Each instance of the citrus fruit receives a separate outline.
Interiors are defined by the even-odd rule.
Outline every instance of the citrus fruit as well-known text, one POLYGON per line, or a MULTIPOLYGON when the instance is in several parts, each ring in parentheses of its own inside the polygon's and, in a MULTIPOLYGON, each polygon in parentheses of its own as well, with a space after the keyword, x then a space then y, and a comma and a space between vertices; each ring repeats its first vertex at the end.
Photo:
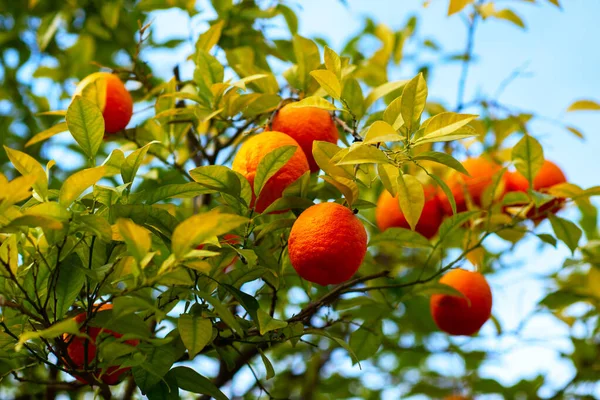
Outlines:
POLYGON ((311 172, 317 172, 319 168, 312 154, 312 148, 314 140, 336 143, 338 139, 338 131, 332 117, 328 111, 313 107, 293 107, 293 104, 288 104, 278 111, 273 120, 272 125, 272 130, 282 132, 290 136, 299 143, 308 160, 311 172))
POLYGON ((288 248, 291 264, 300 276, 308 281, 322 285, 335 284, 341 283, 351 278, 360 267, 367 250, 367 236, 365 228, 351 210, 337 203, 328 202, 311 206, 302 213, 295 222, 292 227, 288 242, 288 248))
MULTIPOLYGON (((425 197, 425 201, 423 209, 415 230, 427 238, 432 238, 436 234, 443 219, 443 211, 439 200, 437 196, 437 190, 435 186, 431 185, 424 186, 425 197)), ((381 194, 378 200, 376 210, 376 221, 381 232, 391 227, 398 227, 411 229, 405 217, 400 208, 397 196, 393 196, 385 189, 381 194)))
POLYGON ((444 275, 439 282, 452 287, 463 294, 464 298, 447 294, 436 294, 431 296, 430 305, 431 314, 439 329, 452 335, 474 335, 491 316, 492 302, 492 295, 491 290, 485 278, 479 273, 455 268, 444 275))
POLYGON ((245 176, 252 187, 254 187, 254 181, 260 161, 268 154, 272 151, 280 147, 289 145, 298 146, 295 152, 285 165, 278 170, 265 184, 257 200, 254 193, 251 206, 258 212, 262 213, 268 206, 281 197, 284 190, 288 186, 309 170, 308 162, 304 153, 296 141, 289 136, 283 133, 275 131, 267 131, 251 137, 241 146, 233 161, 232 169, 245 176))
POLYGON ((105 124, 105 132, 110 134, 115 133, 125 128, 131 119, 133 111, 133 101, 131 96, 124 84, 116 75, 105 72, 97 72, 88 76, 79 83, 75 91, 75 95, 81 95, 91 100, 98 106, 102 112, 105 124))

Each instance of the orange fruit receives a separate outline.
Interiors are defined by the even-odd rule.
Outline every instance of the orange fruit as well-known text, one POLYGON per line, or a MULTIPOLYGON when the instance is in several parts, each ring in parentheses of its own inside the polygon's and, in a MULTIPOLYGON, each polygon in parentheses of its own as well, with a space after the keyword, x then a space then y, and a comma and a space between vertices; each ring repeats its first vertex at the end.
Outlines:
POLYGON ((254 181, 258 166, 263 157, 275 149, 280 147, 289 145, 298 146, 294 154, 282 168, 266 182, 257 200, 253 194, 251 207, 254 207, 257 212, 261 213, 271 204, 276 200, 282 197, 283 190, 309 170, 308 162, 304 153, 297 142, 289 136, 283 133, 275 131, 267 131, 251 137, 240 148, 233 161, 232 169, 246 177, 252 187, 254 187, 254 181))
POLYGON ((81 95, 91 100, 99 106, 103 114, 106 133, 115 133, 125 128, 131 119, 133 111, 133 101, 123 82, 114 74, 103 72, 97 72, 88 76, 79 83, 75 91, 75 95, 81 95))
POLYGON ((337 203, 328 202, 314 205, 305 210, 298 218, 292 227, 288 242, 288 248, 291 264, 300 276, 308 281, 322 285, 335 284, 341 283, 351 278, 359 268, 366 253, 367 247, 367 236, 365 228, 351 210, 337 203))
POLYGON ((464 297, 442 294, 431 295, 430 306, 431 314, 439 329, 452 335, 474 335, 491 316, 492 302, 492 295, 491 290, 485 278, 479 273, 455 268, 444 275, 439 282, 452 287, 462 293, 464 297))
POLYGON ((290 136, 299 143, 308 160, 311 172, 317 172, 319 168, 312 154, 312 148, 314 140, 336 143, 338 139, 338 131, 332 117, 328 111, 313 107, 292 107, 292 104, 288 104, 278 111, 273 120, 272 125, 272 130, 282 132, 290 136))
MULTIPOLYGON (((484 192, 493 182, 493 177, 501 168, 501 166, 483 157, 466 159, 462 164, 471 176, 468 176, 456 171, 452 171, 446 181, 446 183, 450 189, 456 201, 457 212, 461 212, 467 210, 467 205, 465 193, 468 192, 475 205, 481 206, 481 197, 484 192)), ((451 216, 452 212, 450 202, 445 194, 440 191, 439 198, 446 214, 451 216)))
MULTIPOLYGON (((443 219, 443 211, 439 200, 437 196, 437 188, 432 185, 424 185, 425 201, 422 213, 416 226, 415 230, 424 236, 429 239, 435 236, 443 219)), ((391 227, 398 227, 410 229, 410 227, 400 208, 397 196, 393 196, 385 189, 381 194, 378 200, 376 210, 376 221, 381 232, 391 227)))
MULTIPOLYGON (((79 337, 67 335, 64 336, 65 341, 70 341, 67 350, 69 356, 78 369, 85 369, 85 349, 87 341, 87 363, 88 367, 94 365, 96 354, 96 340, 100 333, 111 335, 116 338, 122 337, 122 334, 109 330, 98 327, 87 326, 80 331, 88 334, 92 340, 90 341, 82 337, 79 337)), ((104 383, 111 385, 117 384, 120 380, 121 376, 130 370, 130 367, 122 368, 118 366, 112 366, 103 371, 97 370, 94 375, 100 378, 104 383)), ((81 313, 74 317, 75 322, 82 324, 87 318, 87 313, 81 313)), ((96 308, 96 312, 113 309, 111 304, 105 304, 96 308)), ((131 346, 137 346, 140 341, 131 339, 124 342, 131 346)), ((76 379, 87 384, 92 384, 84 379, 75 375, 76 379)))
MULTIPOLYGON (((535 191, 544 192, 549 188, 556 185, 567 182, 567 180, 562 170, 557 165, 545 159, 543 164, 533 180, 533 188, 535 191)), ((544 219, 550 213, 555 213, 559 211, 564 203, 564 199, 556 198, 544 204, 538 208, 535 207, 528 211, 527 217, 538 222, 544 219)), ((526 178, 518 172, 511 172, 506 175, 506 192, 522 192, 526 193, 529 187, 529 184, 526 178)))

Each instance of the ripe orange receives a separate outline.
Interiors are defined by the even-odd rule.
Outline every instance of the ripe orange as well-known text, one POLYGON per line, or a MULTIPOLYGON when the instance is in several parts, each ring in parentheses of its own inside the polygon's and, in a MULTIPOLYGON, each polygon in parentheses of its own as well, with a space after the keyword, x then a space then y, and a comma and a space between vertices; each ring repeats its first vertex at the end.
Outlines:
POLYGON ((313 107, 303 107, 295 108, 288 104, 278 111, 273 120, 272 125, 273 130, 282 132, 290 136, 299 143, 308 160, 311 172, 317 172, 319 168, 312 154, 312 148, 314 140, 336 143, 338 139, 338 131, 330 113, 325 110, 313 107))
POLYGON ((321 285, 336 284, 346 281, 352 277, 359 268, 366 253, 367 247, 367 236, 365 228, 351 210, 337 203, 322 203, 312 206, 305 210, 298 218, 292 227, 288 242, 288 248, 291 264, 300 276, 307 280, 321 285))
MULTIPOLYGON (((95 327, 87 326, 86 328, 82 328, 80 332, 86 332, 92 340, 90 341, 84 338, 75 336, 71 338, 69 334, 64 336, 65 341, 71 340, 68 346, 67 351, 69 356, 78 369, 85 369, 85 349, 87 341, 87 363, 88 367, 94 365, 96 354, 96 340, 100 333, 111 335, 116 338, 122 337, 122 334, 109 330, 103 329, 99 327, 95 327)), ((93 374, 99 377, 105 383, 111 385, 117 384, 123 374, 130 370, 130 367, 122 368, 117 366, 113 366, 106 369, 102 375, 100 369, 93 374)), ((81 313, 73 318, 79 324, 83 323, 86 319, 86 313, 81 313)), ((105 304, 95 310, 98 312, 113 309, 111 304, 105 304)), ((131 346, 138 346, 139 340, 128 340, 124 342, 131 346)), ((76 375, 77 380, 88 384, 92 383, 76 375)))
MULTIPOLYGON (((468 192, 475 205, 481 206, 481 197, 484 192, 493 182, 493 176, 501 169, 500 165, 482 157, 476 158, 469 158, 462 163, 470 175, 468 176, 453 170, 446 183, 454 196, 456 202, 457 212, 461 212, 467 210, 467 205, 465 193, 468 192)), ((446 214, 451 216, 452 212, 450 202, 445 194, 440 191, 439 198, 446 214)))
POLYGON ((105 93, 95 93, 92 99, 101 109, 105 123, 105 133, 115 133, 125 128, 131 119, 133 111, 133 101, 130 94, 121 80, 114 74, 103 72, 97 72, 88 76, 79 83, 75 91, 75 95, 83 94, 85 97, 85 91, 94 86, 93 90, 105 91, 105 93), (100 81, 106 85, 98 85, 100 81), (104 96, 104 98, 98 98, 98 96, 104 96))
POLYGON ((254 181, 258 166, 263 157, 275 149, 284 146, 289 145, 298 146, 297 150, 284 166, 274 175, 270 178, 264 186, 258 199, 253 195, 251 207, 255 207, 256 212, 262 213, 268 206, 281 197, 284 189, 309 170, 308 162, 304 153, 296 141, 289 136, 277 131, 267 131, 254 136, 247 140, 240 148, 233 161, 232 169, 246 177, 252 187, 254 186, 254 181))
MULTIPOLYGON (((432 185, 424 185, 425 201, 421 216, 415 228, 417 232, 430 239, 436 234, 443 219, 443 211, 439 200, 437 196, 437 188, 432 185)), ((410 227, 400 208, 397 196, 393 196, 385 189, 381 194, 377 203, 376 214, 376 220, 379 228, 382 232, 391 227, 398 227, 410 229, 410 227)))
MULTIPOLYGON (((540 192, 544 192, 549 188, 556 185, 567 182, 567 180, 562 170, 557 165, 550 161, 545 160, 542 166, 536 175, 533 180, 533 189, 540 192)), ((561 209, 565 199, 556 198, 538 208, 533 208, 527 212, 527 217, 535 221, 542 221, 550 213, 556 213, 561 209)), ((526 178, 518 172, 511 172, 506 175, 506 192, 528 192, 529 184, 526 178)))
POLYGON ((452 335, 474 335, 491 316, 492 300, 491 290, 485 278, 479 273, 455 268, 444 275, 439 282, 450 286, 462 293, 464 297, 441 294, 436 294, 431 297, 430 304, 431 314, 438 328, 452 335))

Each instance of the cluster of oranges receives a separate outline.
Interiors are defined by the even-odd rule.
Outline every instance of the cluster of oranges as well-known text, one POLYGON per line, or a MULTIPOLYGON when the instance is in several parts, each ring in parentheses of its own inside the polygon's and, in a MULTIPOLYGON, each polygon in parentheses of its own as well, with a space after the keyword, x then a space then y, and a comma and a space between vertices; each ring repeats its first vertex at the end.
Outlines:
MULTIPOLYGON (((350 209, 337 203, 327 202, 311 206, 298 217, 291 230, 288 242, 288 250, 291 264, 302 278, 321 285, 338 284, 349 280, 359 268, 367 252, 367 234, 363 225, 350 209)), ((280 147, 292 145, 297 147, 291 158, 265 184, 258 197, 253 195, 251 207, 260 214, 282 196, 285 189, 305 173, 320 170, 311 152, 314 140, 336 143, 338 139, 338 130, 329 112, 317 108, 286 105, 276 113, 269 130, 251 137, 242 144, 233 161, 232 169, 244 176, 253 187, 259 164, 267 154, 280 147)), ((452 335, 473 335, 490 318, 492 303, 492 295, 489 285, 480 273, 456 269, 445 274, 439 281, 463 293, 462 297, 440 294, 431 297, 431 312, 434 320, 440 329, 452 335)), ((454 173, 447 177, 446 182, 455 199, 457 211, 465 211, 471 204, 481 208, 484 193, 493 183, 494 176, 501 170, 501 166, 483 157, 466 159, 463 164, 470 176, 454 173)), ((81 93, 92 83, 102 80, 101 90, 105 95, 104 101, 99 101, 105 121, 106 134, 118 132, 126 127, 132 115, 132 100, 124 85, 114 74, 96 73, 82 81, 76 92, 81 93)), ((436 235, 444 218, 452 213, 450 202, 436 186, 424 185, 425 204, 415 230, 430 239, 436 235)), ((398 199, 384 190, 377 203, 376 222, 381 231, 394 227, 410 228, 400 208, 398 199)), ((84 357, 85 339, 70 338, 69 355, 78 368, 95 358, 95 340, 100 332, 100 328, 86 328, 92 342, 86 344, 88 355, 84 357)), ((561 170, 551 162, 546 161, 533 181, 532 188, 537 191, 543 191, 566 180, 561 170)), ((502 178, 505 192, 527 192, 530 183, 518 172, 507 172, 502 178)), ((535 221, 541 220, 550 212, 556 212, 563 204, 559 198, 528 212, 527 217, 535 221)), ((109 369, 100 377, 105 383, 114 384, 127 369, 109 369)), ((239 237, 231 235, 224 237, 228 244, 239 244, 239 237)), ((79 323, 85 322, 86 314, 81 314, 74 318, 79 323)), ((118 333, 104 330, 107 334, 120 338, 118 333)))

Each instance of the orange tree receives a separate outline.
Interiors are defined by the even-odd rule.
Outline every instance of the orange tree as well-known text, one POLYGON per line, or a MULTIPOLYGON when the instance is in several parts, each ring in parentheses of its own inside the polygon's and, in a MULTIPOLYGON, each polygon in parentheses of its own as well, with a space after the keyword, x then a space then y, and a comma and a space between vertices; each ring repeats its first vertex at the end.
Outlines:
MULTIPOLYGON (((417 16, 396 32, 371 20, 341 49, 297 35, 298 20, 290 5, 266 1, 212 1, 216 17, 205 32, 193 39, 195 48, 179 61, 192 69, 174 68, 172 79, 160 80, 143 58, 145 49, 168 51, 180 42, 154 43, 149 12, 176 6, 195 16, 195 2, 155 0, 67 1, 40 0, 3 2, 0 40, 1 98, 11 106, 1 120, 0 189, 0 387, 1 398, 53 398, 64 392, 76 399, 93 390, 103 398, 177 399, 184 391, 223 400, 228 396, 287 398, 380 398, 385 386, 397 388, 402 397, 469 398, 483 394, 536 399, 545 377, 524 378, 512 386, 479 374, 480 366, 493 356, 486 347, 473 348, 453 335, 474 336, 487 321, 490 341, 505 334, 492 306, 501 308, 503 297, 494 298, 486 277, 502 268, 501 255, 487 243, 493 237, 513 245, 527 238, 549 246, 567 246, 573 252, 560 275, 547 276, 549 290, 535 311, 553 315, 558 323, 574 326, 569 306, 586 302, 588 311, 578 318, 590 329, 569 338, 574 350, 566 355, 577 371, 572 381, 551 391, 556 399, 576 392, 591 395, 581 383, 598 381, 598 286, 600 266, 596 210, 589 198, 600 191, 571 184, 557 165, 544 159, 543 149, 529 125, 537 116, 510 108, 493 98, 463 98, 477 25, 495 17, 523 25, 513 10, 496 8, 492 1, 450 0, 449 15, 460 13, 469 26, 465 53, 454 60, 462 66, 457 105, 448 106, 428 100, 427 77, 436 64, 423 67, 405 80, 389 81, 387 70, 403 60, 403 44, 410 41, 443 55, 443 50, 417 36, 417 16), (461 376, 434 368, 427 360, 446 355, 460 358, 464 372, 461 376), (269 37, 268 23, 285 20, 289 35, 276 39, 269 37), (352 368, 377 373, 386 385, 365 384, 352 368), (569 220, 558 211, 579 208, 579 220, 569 220), (538 233, 537 224, 548 219, 552 233, 538 233), (362 52, 364 41, 380 43, 372 50, 362 52), (42 83, 51 88, 41 97, 35 86, 42 83), (34 67, 33 82, 19 76, 34 67), (342 353, 353 365, 339 366, 342 353)), ((593 101, 577 101, 570 109, 600 109, 593 101)))

